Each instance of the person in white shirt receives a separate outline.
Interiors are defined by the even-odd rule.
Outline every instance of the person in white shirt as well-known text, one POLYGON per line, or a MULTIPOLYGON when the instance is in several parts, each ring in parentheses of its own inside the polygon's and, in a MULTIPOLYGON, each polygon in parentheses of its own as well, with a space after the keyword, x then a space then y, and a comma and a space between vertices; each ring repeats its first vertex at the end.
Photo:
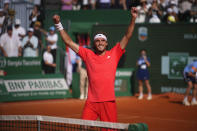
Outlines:
POLYGON ((51 48, 48 44, 47 49, 44 53, 43 55, 43 59, 44 63, 43 62, 44 66, 44 70, 45 74, 54 73, 55 73, 55 69, 56 65, 54 61, 53 55, 51 53, 51 48))
POLYGON ((7 29, 7 33, 2 34, 1 38, 0 39, 0 48, 2 52, 5 57, 16 57, 21 56, 21 47, 20 49, 21 43, 19 39, 16 34, 14 34, 12 30, 12 26, 8 26, 7 29))
POLYGON ((0 33, 1 35, 3 24, 4 24, 5 16, 3 10, 4 9, 0 9, 0 33))
POLYGON ((23 48, 23 56, 26 57, 37 57, 38 55, 37 51, 38 43, 38 38, 35 36, 33 34, 34 31, 33 28, 29 28, 28 31, 28 35, 24 37, 23 41, 22 42, 21 48, 23 48))
POLYGON ((54 61, 55 63, 56 61, 56 54, 57 46, 58 36, 55 32, 55 28, 56 27, 52 26, 49 28, 49 32, 47 32, 43 29, 40 28, 40 31, 45 34, 46 38, 47 44, 48 45, 50 46, 52 55, 53 55, 54 61))
POLYGON ((15 24, 13 28, 13 32, 17 34, 18 35, 20 40, 23 41, 21 40, 25 37, 26 33, 25 29, 21 26, 21 22, 20 19, 16 19, 15 22, 15 24))

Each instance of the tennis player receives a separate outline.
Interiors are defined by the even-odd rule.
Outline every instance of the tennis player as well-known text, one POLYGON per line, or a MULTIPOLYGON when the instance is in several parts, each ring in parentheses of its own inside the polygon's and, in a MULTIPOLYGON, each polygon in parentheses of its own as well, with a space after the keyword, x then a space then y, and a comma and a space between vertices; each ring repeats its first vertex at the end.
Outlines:
POLYGON ((185 95, 183 102, 184 105, 186 106, 190 106, 190 104, 188 100, 188 95, 189 97, 190 91, 193 87, 194 88, 193 91, 193 95, 192 95, 193 97, 191 103, 191 105, 197 105, 196 97, 197 89, 197 74, 196 76, 197 70, 197 61, 194 61, 194 62, 188 65, 184 68, 184 73, 183 71, 184 77, 185 82, 187 82, 188 87, 187 87, 185 95))
POLYGON ((119 42, 110 50, 106 50, 108 43, 106 35, 102 34, 96 34, 94 37, 94 47, 95 51, 82 47, 78 45, 74 42, 72 40, 64 29, 60 21, 60 17, 58 15, 54 15, 53 18, 56 27, 60 32, 60 34, 66 46, 68 46, 80 56, 86 65, 89 83, 88 92, 88 97, 85 104, 82 115, 82 119, 91 120, 96 120, 98 117, 101 121, 116 122, 117 122, 117 112, 115 98, 114 86, 116 69, 118 64, 119 60, 123 54, 130 38, 131 38, 134 28, 137 15, 137 10, 134 6, 131 10, 132 19, 131 20, 127 30, 120 42, 119 42))

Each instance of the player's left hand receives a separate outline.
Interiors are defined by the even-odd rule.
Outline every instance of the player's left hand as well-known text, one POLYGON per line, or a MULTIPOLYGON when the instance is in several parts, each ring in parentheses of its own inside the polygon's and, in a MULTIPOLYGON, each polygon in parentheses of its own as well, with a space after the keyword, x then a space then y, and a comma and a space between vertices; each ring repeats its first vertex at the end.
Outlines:
POLYGON ((131 10, 131 12, 132 18, 136 18, 138 15, 138 11, 136 7, 132 7, 131 10))

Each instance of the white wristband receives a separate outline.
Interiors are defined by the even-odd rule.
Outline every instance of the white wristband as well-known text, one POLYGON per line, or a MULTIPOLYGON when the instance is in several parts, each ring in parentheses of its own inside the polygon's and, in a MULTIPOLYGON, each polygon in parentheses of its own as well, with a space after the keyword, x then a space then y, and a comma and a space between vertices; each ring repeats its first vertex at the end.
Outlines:
POLYGON ((56 29, 60 31, 64 29, 60 21, 58 24, 55 24, 56 29))

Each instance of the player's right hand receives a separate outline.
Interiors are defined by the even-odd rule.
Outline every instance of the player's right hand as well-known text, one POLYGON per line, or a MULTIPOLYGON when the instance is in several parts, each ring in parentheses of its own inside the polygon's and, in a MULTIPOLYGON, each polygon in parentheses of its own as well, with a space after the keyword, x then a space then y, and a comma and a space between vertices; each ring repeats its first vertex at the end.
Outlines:
POLYGON ((53 17, 53 20, 55 24, 58 24, 60 21, 60 16, 55 14, 53 17))

